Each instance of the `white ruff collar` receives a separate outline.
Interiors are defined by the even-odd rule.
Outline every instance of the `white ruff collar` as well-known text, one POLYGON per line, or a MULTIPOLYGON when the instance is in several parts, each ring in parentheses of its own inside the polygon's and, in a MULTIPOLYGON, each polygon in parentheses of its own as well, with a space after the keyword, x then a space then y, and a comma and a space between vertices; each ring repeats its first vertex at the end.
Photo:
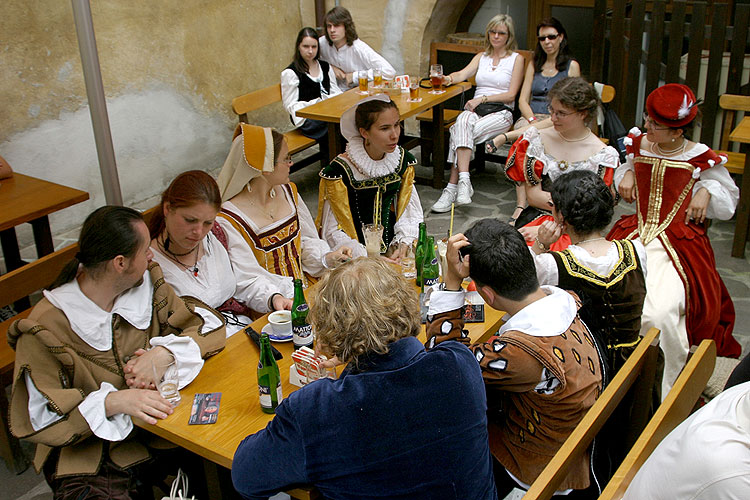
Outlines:
POLYGON ((541 289, 548 295, 528 305, 511 317, 498 331, 498 336, 507 331, 519 331, 525 334, 536 337, 547 337, 559 335, 567 330, 575 318, 578 310, 575 300, 569 293, 559 288, 551 286, 542 286, 541 289))
POLYGON ((380 160, 373 160, 368 154, 365 149, 362 137, 353 137, 347 144, 346 149, 346 153, 354 164, 355 172, 362 175, 355 177, 370 178, 381 177, 396 172, 399 166, 401 154, 401 148, 397 147, 393 152, 385 154, 384 158, 380 160))
POLYGON ((147 270, 143 276, 143 283, 122 293, 116 298, 111 312, 104 311, 83 293, 76 279, 50 291, 45 290, 43 294, 52 304, 63 312, 67 318, 73 331, 87 344, 98 351, 107 351, 111 349, 113 336, 112 327, 112 316, 117 314, 138 330, 145 330, 150 326, 152 317, 152 310, 153 288, 150 274, 147 270))

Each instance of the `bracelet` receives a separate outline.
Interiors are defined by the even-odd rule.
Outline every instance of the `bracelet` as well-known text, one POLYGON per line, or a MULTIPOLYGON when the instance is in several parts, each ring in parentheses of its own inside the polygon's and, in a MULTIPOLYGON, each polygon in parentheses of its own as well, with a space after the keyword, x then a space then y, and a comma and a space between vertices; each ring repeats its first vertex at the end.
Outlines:
POLYGON ((504 142, 507 142, 509 139, 506 133, 504 133, 500 134, 504 137, 504 142))
POLYGON ((274 311, 273 302, 275 296, 279 295, 281 296, 282 294, 278 292, 276 292, 272 294, 268 300, 268 308, 270 311, 274 311))
POLYGON ((451 81, 447 84, 450 85, 452 85, 454 80, 453 81, 453 77, 450 75, 447 76, 447 78, 451 81))
POLYGON ((550 249, 544 245, 537 237, 535 241, 543 252, 546 252, 550 249))
POLYGON ((482 97, 482 104, 486 103, 487 101, 487 96, 485 95, 483 96, 482 97))
POLYGON ((531 123, 535 121, 537 121, 537 117, 535 116, 531 116, 533 117, 531 117, 527 120, 530 124, 531 123))

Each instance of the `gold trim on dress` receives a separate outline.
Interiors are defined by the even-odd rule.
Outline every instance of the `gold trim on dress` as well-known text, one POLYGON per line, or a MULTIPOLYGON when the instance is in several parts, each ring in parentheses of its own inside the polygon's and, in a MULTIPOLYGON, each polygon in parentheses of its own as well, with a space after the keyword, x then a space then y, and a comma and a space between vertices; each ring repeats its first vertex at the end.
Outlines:
POLYGON ((570 276, 580 278, 601 287, 609 288, 622 281, 627 273, 637 268, 637 262, 635 258, 635 250, 631 241, 625 240, 616 240, 612 241, 616 246, 618 250, 618 259, 615 266, 605 275, 598 274, 579 262, 573 253, 568 249, 559 252, 563 265, 570 276))

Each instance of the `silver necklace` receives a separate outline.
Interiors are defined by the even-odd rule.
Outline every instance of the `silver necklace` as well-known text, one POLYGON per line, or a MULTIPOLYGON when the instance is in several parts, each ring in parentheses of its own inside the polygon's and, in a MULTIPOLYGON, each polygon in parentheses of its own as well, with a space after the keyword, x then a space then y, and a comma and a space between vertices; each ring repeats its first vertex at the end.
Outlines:
MULTIPOLYGON (((249 182, 246 186, 248 194, 248 200, 251 205, 255 207, 260 205, 256 205, 252 198, 252 192, 249 182)), ((264 209, 264 213, 273 221, 275 221, 275 215, 269 210, 265 210, 265 207, 260 206, 261 209, 264 209)), ((276 196, 275 189, 272 187, 269 193, 269 197, 272 201, 276 196)))
POLYGON ((583 244, 584 243, 602 240, 605 240, 605 237, 599 237, 595 238, 592 238, 580 241, 576 243, 575 244, 575 245, 579 246, 583 244))

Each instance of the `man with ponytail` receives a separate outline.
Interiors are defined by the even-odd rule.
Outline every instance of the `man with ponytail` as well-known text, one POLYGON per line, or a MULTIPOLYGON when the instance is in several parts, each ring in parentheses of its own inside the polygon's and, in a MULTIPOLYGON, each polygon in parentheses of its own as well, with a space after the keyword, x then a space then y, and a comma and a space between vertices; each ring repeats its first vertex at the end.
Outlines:
POLYGON ((172 413, 172 406, 155 389, 154 367, 176 362, 181 387, 188 384, 201 370, 204 358, 219 352, 224 347, 224 324, 220 315, 198 300, 190 298, 180 299, 164 280, 158 264, 151 262, 150 235, 140 213, 130 208, 105 206, 91 213, 82 226, 78 252, 27 318, 15 322, 8 331, 8 341, 16 352, 13 391, 10 404, 10 428, 15 436, 37 443, 35 469, 43 472, 57 498, 83 498, 88 490, 92 497, 139 498, 151 487, 143 484, 145 466, 153 463, 153 451, 133 427, 132 416, 153 424, 172 413))

